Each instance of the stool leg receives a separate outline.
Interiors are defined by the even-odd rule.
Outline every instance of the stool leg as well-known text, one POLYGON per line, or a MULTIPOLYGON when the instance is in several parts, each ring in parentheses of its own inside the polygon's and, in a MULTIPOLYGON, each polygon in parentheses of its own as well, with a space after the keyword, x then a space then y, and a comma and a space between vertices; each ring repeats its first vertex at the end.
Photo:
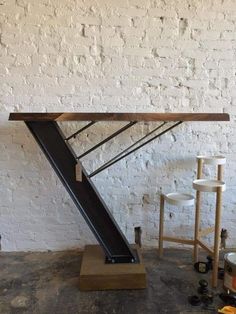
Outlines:
MULTIPOLYGON (((200 210, 201 196, 200 191, 197 191, 196 194, 196 198, 195 217, 195 222, 194 241, 194 252, 193 256, 194 262, 195 264, 198 260, 198 245, 197 241, 199 238, 200 220, 200 210)), ((203 161, 202 159, 198 159, 197 168, 197 179, 201 179, 202 175, 203 165, 203 161)))
POLYGON ((196 194, 196 201, 195 218, 195 225, 194 242, 194 262, 195 264, 198 260, 198 245, 197 240, 199 240, 199 236, 200 222, 200 210, 201 196, 200 191, 197 191, 196 194))
POLYGON ((201 179, 202 175, 203 167, 203 160, 202 159, 198 159, 197 166, 197 179, 201 179))
POLYGON ((160 210, 159 227, 159 256, 162 257, 163 255, 163 234, 164 218, 164 196, 165 195, 161 194, 160 199, 160 210))
POLYGON ((223 165, 218 165, 217 174, 217 180, 222 180, 223 178, 223 165))
POLYGON ((216 205, 215 224, 214 243, 213 265, 212 282, 212 287, 216 288, 217 287, 218 275, 219 255, 220 243, 221 221, 221 217, 222 199, 222 192, 220 188, 217 189, 216 201, 216 205))

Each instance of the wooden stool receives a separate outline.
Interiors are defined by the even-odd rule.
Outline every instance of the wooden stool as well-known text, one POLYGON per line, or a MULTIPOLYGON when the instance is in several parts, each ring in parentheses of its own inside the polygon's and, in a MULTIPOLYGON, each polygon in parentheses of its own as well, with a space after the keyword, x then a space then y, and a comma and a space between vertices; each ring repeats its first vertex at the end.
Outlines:
POLYGON ((226 158, 222 156, 215 156, 211 157, 205 156, 198 156, 197 159, 198 164, 197 169, 197 180, 193 180, 193 187, 196 191, 196 200, 195 223, 194 248, 194 262, 198 262, 198 248, 199 246, 206 250, 209 254, 213 256, 213 265, 212 284, 213 288, 217 286, 218 269, 219 261, 220 238, 221 228, 221 219, 222 197, 222 192, 225 191, 226 187, 225 183, 222 181, 223 175, 223 166, 226 162, 226 158), (216 193, 215 225, 211 227, 200 231, 200 215, 201 193, 206 192, 216 193), (214 180, 202 179, 203 164, 207 164, 217 166, 217 179, 214 180), (212 232, 214 232, 214 245, 213 250, 201 241, 201 237, 206 236, 212 232))
POLYGON ((192 195, 179 193, 171 193, 167 194, 161 194, 160 199, 160 210, 159 231, 159 256, 162 257, 163 255, 163 241, 179 243, 191 245, 194 245, 194 240, 172 237, 168 236, 164 236, 164 209, 165 201, 170 204, 172 205, 181 206, 190 206, 194 205, 194 198, 192 195))

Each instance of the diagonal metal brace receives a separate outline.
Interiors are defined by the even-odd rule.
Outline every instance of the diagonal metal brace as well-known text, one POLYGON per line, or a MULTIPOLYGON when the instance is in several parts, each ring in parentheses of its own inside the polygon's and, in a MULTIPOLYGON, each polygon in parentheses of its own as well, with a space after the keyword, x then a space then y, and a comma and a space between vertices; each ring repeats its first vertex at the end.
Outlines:
MULTIPOLYGON (((165 122, 163 122, 163 123, 155 128, 147 134, 131 145, 115 156, 100 167, 95 171, 101 170, 102 171, 105 166, 109 165, 119 157, 123 155, 124 153, 128 151, 133 147, 135 146, 149 136, 155 132, 167 123, 165 122)), ((93 173, 89 174, 92 175, 93 175, 93 173)))
POLYGON ((68 141, 69 140, 72 138, 75 138, 78 134, 82 132, 91 126, 96 123, 96 121, 92 121, 86 125, 74 133, 70 136, 64 139, 68 141))
POLYGON ((112 139, 113 138, 126 130, 138 122, 136 121, 132 121, 109 136, 91 148, 79 156, 76 157, 76 159, 80 159, 82 158, 91 152, 104 144, 108 141, 112 139))
POLYGON ((166 122, 156 128, 146 135, 136 142, 120 153, 114 157, 106 163, 93 172, 88 176, 90 178, 94 176, 112 165, 131 154, 152 141, 157 138, 166 133, 175 127, 181 124, 182 122, 181 120, 170 127, 159 133, 143 143, 130 151, 127 151, 131 148, 148 136, 153 133, 158 129, 162 127, 166 122))

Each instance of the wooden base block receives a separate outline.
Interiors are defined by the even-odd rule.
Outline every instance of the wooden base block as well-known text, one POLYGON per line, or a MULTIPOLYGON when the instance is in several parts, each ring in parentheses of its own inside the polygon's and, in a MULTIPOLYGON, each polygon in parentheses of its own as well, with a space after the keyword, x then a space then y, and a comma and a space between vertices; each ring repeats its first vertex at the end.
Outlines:
POLYGON ((102 249, 99 245, 89 245, 85 246, 85 250, 83 254, 79 282, 79 289, 83 291, 100 290, 128 289, 142 289, 146 288, 146 273, 144 265, 142 262, 141 256, 139 251, 137 251, 140 259, 140 263, 136 264, 129 263, 115 264, 105 264, 105 257, 104 253, 102 249))

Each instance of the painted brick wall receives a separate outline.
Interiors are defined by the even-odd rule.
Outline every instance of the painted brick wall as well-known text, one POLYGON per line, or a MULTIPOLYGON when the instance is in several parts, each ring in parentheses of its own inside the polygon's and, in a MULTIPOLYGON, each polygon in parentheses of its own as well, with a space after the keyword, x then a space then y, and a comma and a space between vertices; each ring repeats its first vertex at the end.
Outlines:
MULTIPOLYGON (((77 210, 23 123, 7 122, 8 112, 84 111, 153 112, 226 112, 231 114, 231 123, 187 123, 107 170, 97 176, 94 181, 118 222, 130 241, 134 239, 133 228, 142 225, 143 244, 151 246, 157 245, 159 201, 159 193, 178 190, 193 193, 191 185, 196 173, 195 155, 199 153, 227 155, 227 164, 225 174, 228 188, 224 195, 223 226, 229 230, 228 246, 236 246, 236 138, 235 134, 236 96, 235 82, 236 64, 236 4, 234 0, 145 0, 99 0, 95 1, 87 0, 0 0, 0 181, 0 231, 3 251, 61 249, 84 245, 95 241, 77 210)), ((154 124, 139 124, 85 158, 84 163, 87 170, 91 171, 154 127, 154 124)), ((192 235, 193 209, 166 207, 166 227, 171 234, 192 235)), ((109 124, 100 123, 77 141, 71 141, 75 150, 81 152, 124 124, 119 123, 109 124)), ((203 224, 207 227, 214 219, 214 195, 208 195, 204 197, 203 224)), ((79 124, 62 124, 63 131, 68 135, 77 128, 79 124)), ((205 169, 206 175, 214 175, 213 169, 205 169)))

